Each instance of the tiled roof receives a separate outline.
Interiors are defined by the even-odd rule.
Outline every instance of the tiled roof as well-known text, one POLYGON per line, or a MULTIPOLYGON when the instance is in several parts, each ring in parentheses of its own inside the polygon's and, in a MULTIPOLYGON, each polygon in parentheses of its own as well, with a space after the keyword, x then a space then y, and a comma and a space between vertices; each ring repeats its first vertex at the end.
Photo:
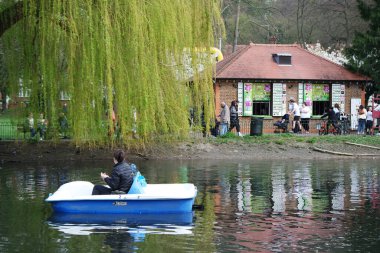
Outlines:
POLYGON ((251 44, 235 52, 227 57, 222 61, 217 63, 216 70, 216 79, 268 79, 291 80, 320 80, 363 81, 370 80, 368 77, 358 74, 349 71, 343 67, 308 51, 295 44, 251 44), (291 54, 291 65, 279 65, 273 60, 272 55, 281 53, 291 54))

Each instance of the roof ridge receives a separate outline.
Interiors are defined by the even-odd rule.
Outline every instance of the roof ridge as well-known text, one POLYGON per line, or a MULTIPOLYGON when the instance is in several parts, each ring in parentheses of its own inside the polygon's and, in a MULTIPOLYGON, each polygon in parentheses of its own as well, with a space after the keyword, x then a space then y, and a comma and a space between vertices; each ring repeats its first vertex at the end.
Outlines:
POLYGON ((269 46, 285 47, 299 47, 299 45, 294 43, 292 44, 266 44, 262 43, 264 44, 258 43, 251 43, 248 45, 260 46, 264 46, 271 47, 269 46))
POLYGON ((216 75, 221 72, 227 67, 231 65, 236 59, 238 59, 241 54, 246 51, 252 46, 250 45, 245 45, 245 47, 233 53, 220 62, 222 64, 224 62, 226 63, 220 67, 222 68, 218 69, 216 75))

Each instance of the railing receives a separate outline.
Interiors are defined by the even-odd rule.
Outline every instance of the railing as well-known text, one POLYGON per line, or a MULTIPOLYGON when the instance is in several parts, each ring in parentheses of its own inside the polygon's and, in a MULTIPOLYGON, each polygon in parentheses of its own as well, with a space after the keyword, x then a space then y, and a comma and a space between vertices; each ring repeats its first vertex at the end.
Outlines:
MULTIPOLYGON (((0 140, 19 140, 26 139, 30 138, 30 134, 29 129, 25 129, 22 124, 17 124, 9 122, 0 122, 0 140)), ((249 121, 240 121, 240 132, 244 135, 249 135, 251 126, 249 121)), ((318 133, 319 129, 321 125, 321 121, 316 121, 312 123, 314 124, 310 124, 310 132, 318 133)), ((195 130, 191 130, 190 136, 194 138, 203 138, 203 135, 202 131, 193 129, 195 130)), ((343 127, 343 134, 348 134, 351 132, 349 128, 349 122, 347 121, 344 122, 340 121, 343 127)), ((272 124, 269 132, 267 127, 266 132, 275 133, 278 128, 272 124)), ((291 131, 291 121, 288 125, 288 130, 291 131)), ((236 134, 236 127, 231 131, 236 134)), ((211 132, 207 132, 207 136, 211 136, 211 132)), ((276 133, 283 133, 283 131, 279 131, 276 133)))
POLYGON ((30 136, 29 132, 25 130, 22 124, 16 124, 12 123, 0 122, 0 140, 19 140, 27 138, 29 136, 30 136))

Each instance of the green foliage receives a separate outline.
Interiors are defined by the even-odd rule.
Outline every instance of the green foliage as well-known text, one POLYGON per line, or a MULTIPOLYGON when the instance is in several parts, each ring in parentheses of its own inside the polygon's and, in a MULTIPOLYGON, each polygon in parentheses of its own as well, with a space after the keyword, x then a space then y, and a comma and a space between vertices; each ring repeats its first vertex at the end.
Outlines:
POLYGON ((209 47, 213 45, 213 25, 219 23, 218 0, 205 1, 165 0, 146 1, 134 0, 97 1, 87 0, 50 1, 44 0, 36 1, 24 0, 24 19, 4 34, 7 68, 13 94, 19 91, 21 82, 24 90, 30 92, 30 106, 28 110, 36 114, 43 112, 49 120, 49 129, 56 133, 61 105, 59 101, 61 91, 70 95, 68 115, 69 126, 75 141, 95 145, 120 143, 129 144, 134 142, 139 145, 150 141, 158 136, 165 136, 170 139, 185 137, 189 131, 188 117, 189 107, 195 108, 199 119, 203 109, 205 119, 212 119, 214 114, 214 104, 212 75, 214 64, 210 59, 209 47), (113 122, 113 110, 117 118, 113 122))
POLYGON ((369 23, 369 29, 366 31, 357 33, 352 43, 351 47, 347 48, 345 52, 349 60, 348 64, 347 64, 350 69, 361 73, 367 75, 373 79, 375 84, 366 87, 367 92, 367 96, 380 91, 379 81, 380 83, 380 64, 379 60, 380 54, 379 50, 380 46, 380 0, 373 0, 371 5, 361 0, 358 0, 358 5, 360 12, 362 18, 369 23))
POLYGON ((285 144, 285 141, 284 140, 276 140, 273 142, 279 145, 281 145, 285 144))
POLYGON ((222 138, 236 138, 237 137, 235 133, 231 132, 228 132, 224 135, 219 137, 222 138))
POLYGON ((317 138, 315 137, 311 137, 313 138, 309 138, 305 141, 308 143, 312 143, 312 144, 317 142, 317 138))
MULTIPOLYGON (((321 1, 311 0, 241 0, 238 44, 259 43, 268 43, 271 37, 275 36, 278 43, 292 43, 297 42, 301 44, 305 43, 309 44, 319 42, 325 47, 339 47, 343 44, 347 45, 351 43, 353 36, 356 31, 362 31, 366 29, 366 25, 359 16, 356 4, 356 0, 325 0, 321 1)), ((233 44, 237 10, 237 4, 238 0, 224 0, 222 8, 227 34, 226 39, 226 44, 233 44)))

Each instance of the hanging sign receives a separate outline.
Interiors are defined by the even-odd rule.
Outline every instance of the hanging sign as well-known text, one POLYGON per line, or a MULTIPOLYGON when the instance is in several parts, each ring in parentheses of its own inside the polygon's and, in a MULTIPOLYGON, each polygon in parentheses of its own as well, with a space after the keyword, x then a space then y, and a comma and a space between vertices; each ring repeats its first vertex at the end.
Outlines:
POLYGON ((241 116, 243 115, 243 109, 244 93, 244 84, 241 82, 239 82, 238 85, 238 97, 237 95, 238 99, 238 115, 241 116))
POLYGON ((270 101, 271 87, 271 85, 270 84, 260 83, 256 83, 252 85, 252 100, 255 101, 270 101))
POLYGON ((286 88, 286 84, 285 86, 281 83, 273 83, 273 102, 272 100, 273 106, 273 110, 272 115, 275 116, 282 116, 285 114, 286 108, 286 98, 284 99, 284 95, 287 96, 286 95, 286 91, 285 89, 285 95, 284 93, 284 86, 286 88))
POLYGON ((312 89, 312 101, 329 101, 330 99, 330 88, 328 84, 313 84, 312 89))
POLYGON ((244 94, 243 109, 243 116, 251 116, 253 112, 252 101, 252 83, 244 83, 244 91, 243 96, 244 94))

